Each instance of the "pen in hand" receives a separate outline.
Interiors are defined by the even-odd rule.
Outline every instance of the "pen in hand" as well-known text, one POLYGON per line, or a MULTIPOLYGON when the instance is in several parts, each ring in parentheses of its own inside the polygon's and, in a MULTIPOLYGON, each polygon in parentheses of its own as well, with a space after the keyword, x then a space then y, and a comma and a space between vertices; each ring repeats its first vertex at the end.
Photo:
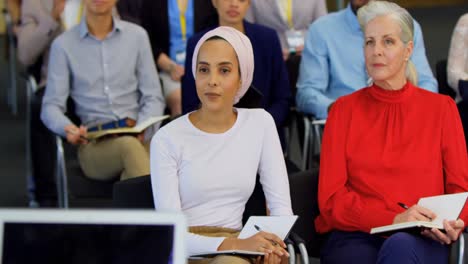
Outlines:
MULTIPOLYGON (((261 229, 258 225, 254 224, 254 228, 258 231, 260 232, 263 231, 262 228, 261 229)), ((269 240, 274 246, 278 245, 275 241, 268 239, 266 240, 269 240)))
MULTIPOLYGON (((410 207, 405 204, 401 202, 396 203, 401 207, 407 210, 410 209, 408 208, 410 207)), ((426 216, 431 222, 433 219, 431 217, 426 216)))
POLYGON ((401 207, 405 209, 409 209, 409 207, 405 204, 401 202, 396 203, 401 207))
MULTIPOLYGON (((79 135, 79 134, 80 133, 75 130, 67 130, 66 132, 71 134, 74 135, 79 135)), ((80 138, 83 140, 90 141, 88 138, 81 135, 80 136, 80 138)))

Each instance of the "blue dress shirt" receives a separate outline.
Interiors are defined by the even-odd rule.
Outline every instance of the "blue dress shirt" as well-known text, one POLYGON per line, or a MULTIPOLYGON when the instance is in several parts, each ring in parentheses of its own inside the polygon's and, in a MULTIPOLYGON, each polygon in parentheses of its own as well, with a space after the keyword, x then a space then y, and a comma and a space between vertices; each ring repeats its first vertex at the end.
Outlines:
MULTIPOLYGON (((299 72, 296 100, 299 111, 314 115, 321 120, 327 118, 327 107, 339 97, 353 92, 369 85, 369 77, 366 70, 364 55, 364 35, 360 27, 357 17, 352 10, 350 4, 346 9, 321 17, 312 24, 308 31, 299 72)), ((433 75, 426 57, 424 43, 420 25, 414 20, 414 49, 411 59, 415 65, 418 73, 418 86, 434 92, 438 92, 437 83, 433 75)))
POLYGON ((65 136, 64 127, 72 123, 65 115, 67 98, 71 96, 75 103, 75 110, 82 123, 89 127, 99 124, 117 120, 127 117, 134 119, 139 123, 152 116, 162 115, 165 106, 157 73, 154 63, 149 40, 145 30, 137 25, 115 19, 113 21, 113 29, 104 40, 97 40, 88 30, 85 18, 81 23, 58 37, 52 42, 46 90, 44 95, 41 118, 47 127, 56 133, 65 136))
MULTIPOLYGON (((264 109, 272 115, 277 126, 282 126, 288 116, 291 97, 291 93, 288 76, 285 64, 283 60, 281 46, 277 34, 273 29, 244 21, 244 26, 245 34, 250 40, 252 44, 254 55, 255 70, 252 83, 263 95, 261 104, 264 109)), ((185 74, 182 80, 182 106, 184 114, 197 109, 200 103, 196 90, 195 81, 192 74, 192 58, 195 47, 199 39, 208 31, 215 27, 212 27, 196 34, 190 39, 187 45, 187 54, 185 66, 185 74)))

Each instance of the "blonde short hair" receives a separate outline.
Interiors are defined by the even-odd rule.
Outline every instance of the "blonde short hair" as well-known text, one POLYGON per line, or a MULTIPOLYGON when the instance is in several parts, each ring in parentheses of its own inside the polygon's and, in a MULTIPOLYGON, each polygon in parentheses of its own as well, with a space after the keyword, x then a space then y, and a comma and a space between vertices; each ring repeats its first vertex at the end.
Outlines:
MULTIPOLYGON (((395 20, 399 26, 401 30, 400 38, 402 42, 406 45, 414 39, 414 21, 412 17, 407 10, 394 3, 385 1, 370 1, 369 3, 359 9, 357 13, 358 19, 363 32, 365 31, 365 26, 373 19, 380 16, 388 16, 395 20)), ((409 81, 415 85, 417 85, 418 79, 417 72, 415 66, 410 59, 407 64, 406 72, 406 76, 409 81)))

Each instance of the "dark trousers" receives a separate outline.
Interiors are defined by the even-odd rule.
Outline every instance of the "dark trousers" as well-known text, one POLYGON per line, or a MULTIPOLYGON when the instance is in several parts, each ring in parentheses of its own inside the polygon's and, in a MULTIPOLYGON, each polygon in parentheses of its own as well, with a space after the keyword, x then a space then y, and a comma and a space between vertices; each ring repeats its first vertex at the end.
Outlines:
POLYGON ((393 235, 386 239, 379 236, 361 232, 354 232, 332 231, 321 249, 321 263, 325 264, 332 263, 358 263, 363 264, 412 263, 437 264, 448 262, 449 247, 441 244, 431 239, 420 236, 402 232, 393 235))
POLYGON ((31 150, 33 170, 33 191, 35 194, 36 198, 40 203, 44 201, 47 203, 53 202, 56 198, 56 187, 54 175, 56 155, 55 144, 55 139, 52 133, 48 130, 40 119, 41 105, 44 92, 45 89, 40 89, 37 93, 33 95, 31 110, 31 120, 30 124, 31 130, 31 134, 30 138, 31 142, 31 150))

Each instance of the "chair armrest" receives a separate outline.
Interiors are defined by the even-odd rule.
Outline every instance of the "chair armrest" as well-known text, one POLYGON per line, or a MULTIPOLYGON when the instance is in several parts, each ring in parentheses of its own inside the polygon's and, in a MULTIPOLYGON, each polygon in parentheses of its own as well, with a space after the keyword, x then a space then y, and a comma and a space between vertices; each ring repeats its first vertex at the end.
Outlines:
POLYGON ((65 157, 65 153, 61 136, 55 134, 57 160, 56 161, 56 178, 57 190, 58 204, 60 208, 69 208, 68 195, 68 181, 65 157))
POLYGON ((289 259, 289 264, 295 264, 296 262, 296 255, 293 241, 291 239, 287 238, 286 240, 285 238, 285 244, 286 242, 288 252, 290 256, 289 259))
POLYGON ((293 232, 291 232, 289 236, 289 237, 293 242, 295 245, 299 250, 301 257, 301 263, 304 264, 309 264, 309 255, 306 248, 305 244, 305 240, 300 237, 300 236, 293 232))

